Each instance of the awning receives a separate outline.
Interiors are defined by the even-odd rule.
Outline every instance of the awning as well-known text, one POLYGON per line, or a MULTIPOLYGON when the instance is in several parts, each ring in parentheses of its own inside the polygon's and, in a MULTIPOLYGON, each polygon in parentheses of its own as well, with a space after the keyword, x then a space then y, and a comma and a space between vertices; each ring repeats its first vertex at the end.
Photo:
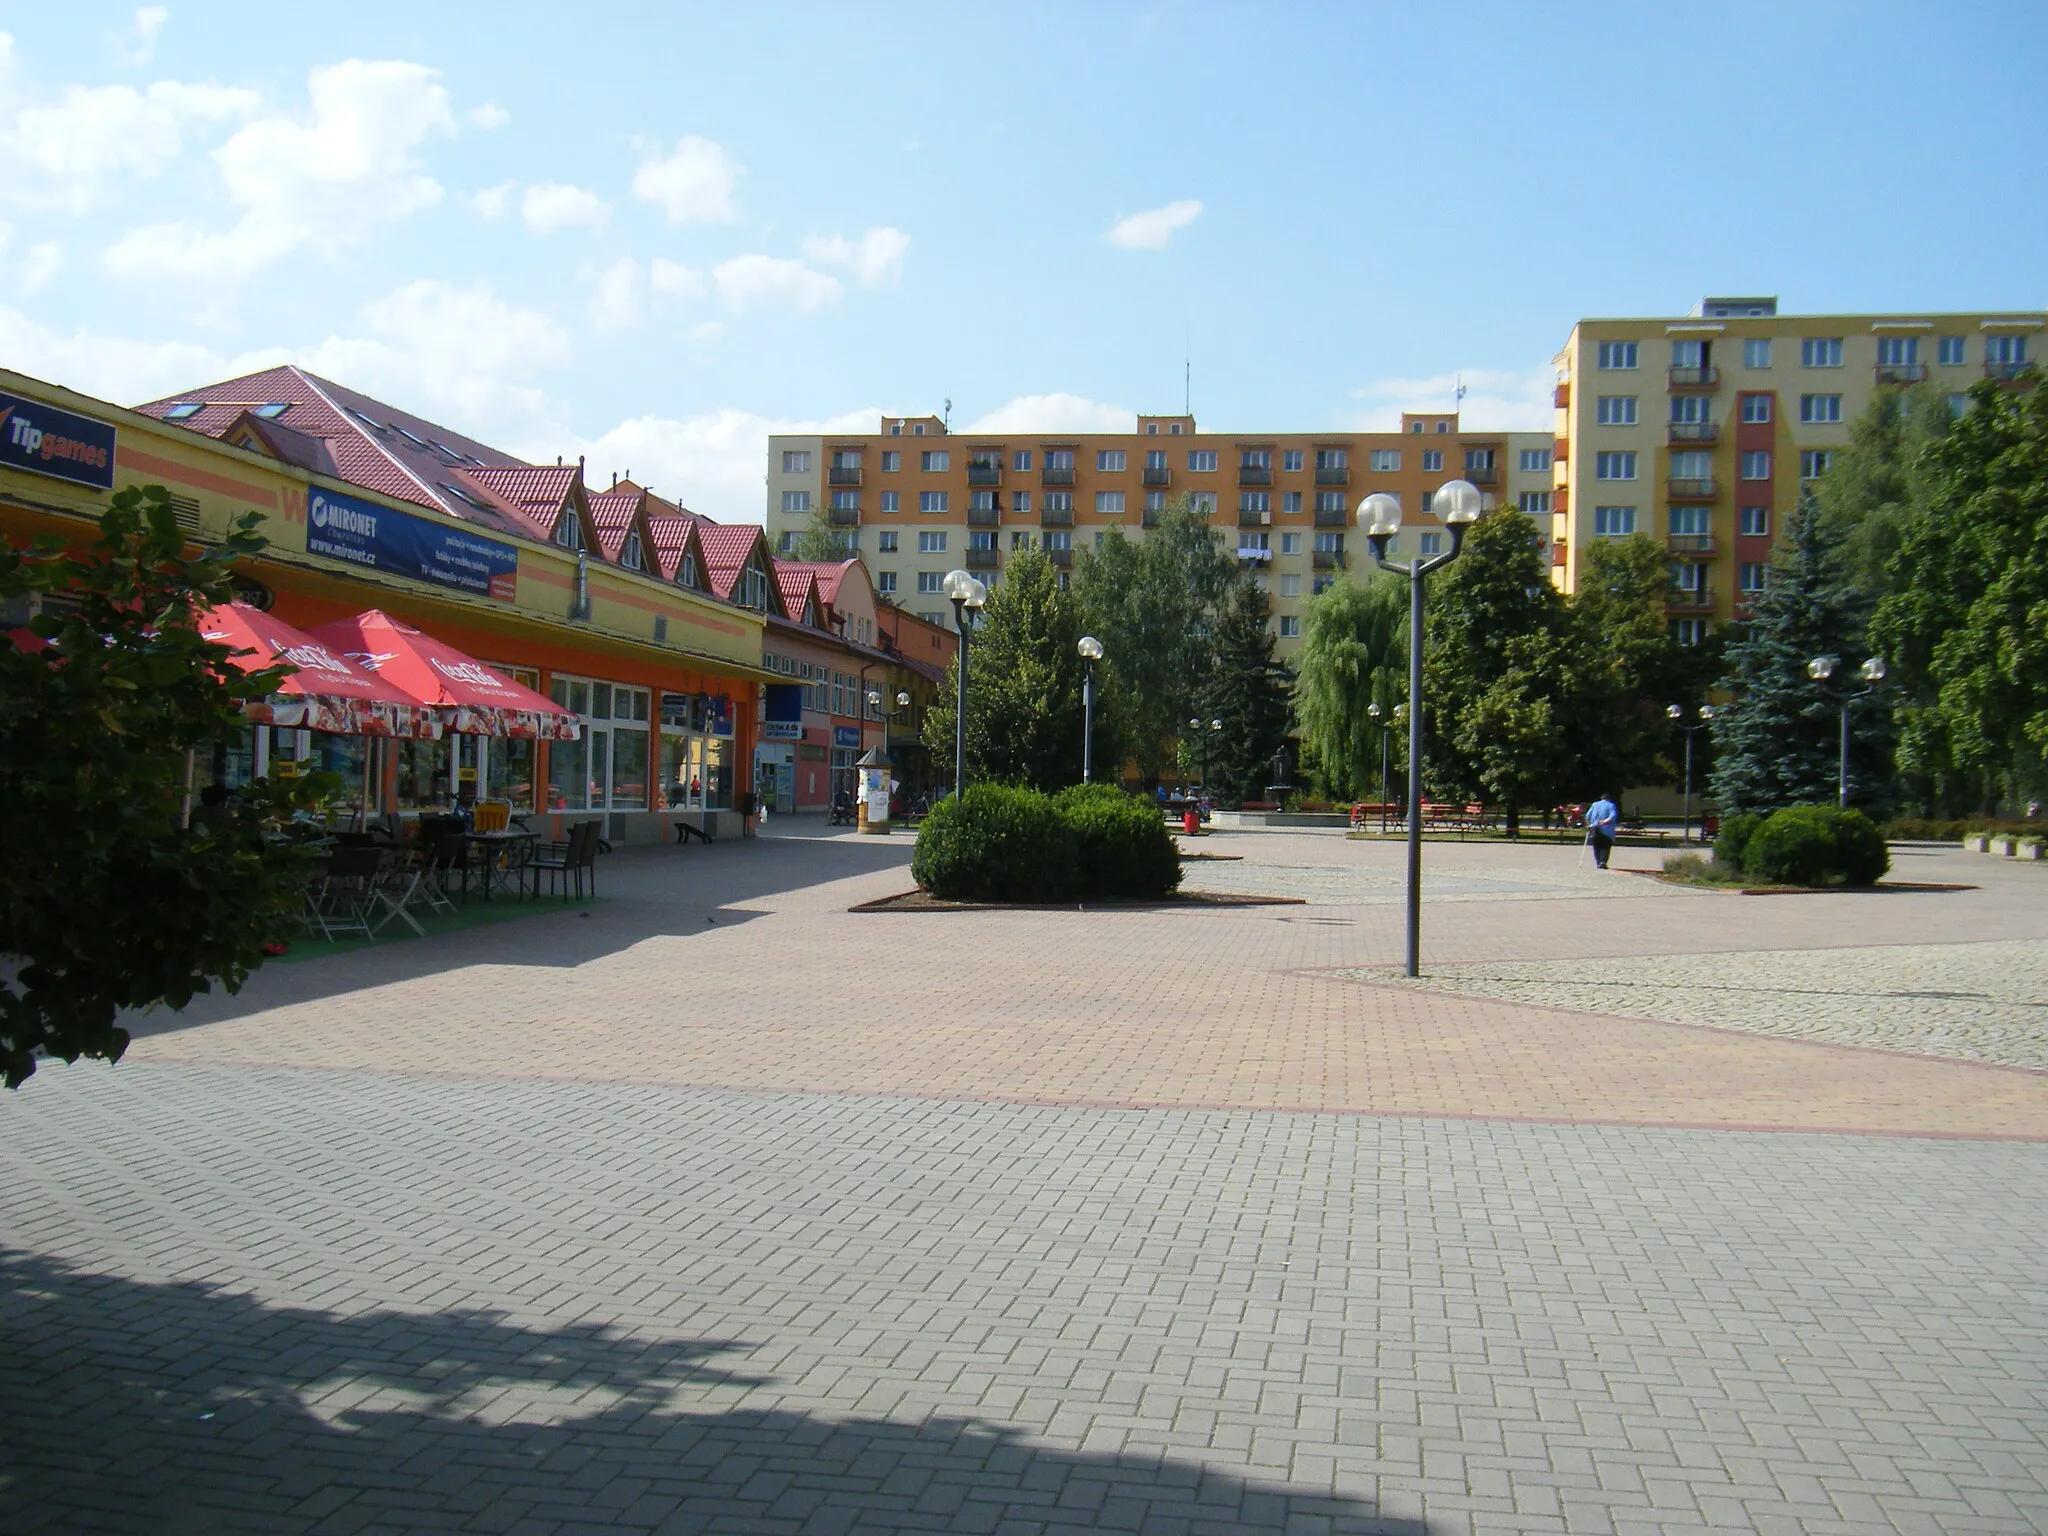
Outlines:
POLYGON ((578 718, 546 697, 508 679, 463 652, 375 609, 313 629, 310 636, 433 708, 451 731, 462 734, 575 741, 581 733, 578 718))
POLYGON ((244 712, 255 723, 351 735, 438 737, 442 722, 422 701, 372 673, 350 663, 314 637, 261 610, 237 601, 207 609, 197 616, 197 629, 206 640, 231 647, 235 664, 249 673, 283 662, 298 669, 267 699, 247 701, 244 712))

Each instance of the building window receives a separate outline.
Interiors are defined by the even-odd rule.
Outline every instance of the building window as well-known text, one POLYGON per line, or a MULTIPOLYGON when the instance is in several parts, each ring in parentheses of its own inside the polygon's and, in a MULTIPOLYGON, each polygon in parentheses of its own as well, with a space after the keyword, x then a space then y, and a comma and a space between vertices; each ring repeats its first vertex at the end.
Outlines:
POLYGON ((1278 619, 1278 633, 1281 638, 1299 638, 1301 633, 1301 621, 1298 616, 1284 615, 1278 619))
POLYGON ((1073 493, 1068 491, 1050 491, 1045 493, 1042 505, 1044 511, 1050 513, 1071 513, 1073 508, 1073 493))
POLYGON ((919 511, 926 513, 946 513, 949 509, 949 493, 942 491, 926 491, 919 494, 919 511))
POLYGON ((1214 517, 1217 509, 1217 495, 1213 492, 1194 492, 1189 494, 1189 502, 1191 510, 1195 515, 1206 518, 1214 517))
POLYGON ((1016 472, 1027 473, 1033 469, 1033 454, 1031 450, 1016 450, 1012 457, 1013 468, 1016 472))
POLYGON ((1419 537, 1419 554, 1424 557, 1432 556, 1442 552, 1443 535, 1438 532, 1420 532, 1419 537))
POLYGON ((1968 410, 1970 403, 1969 398, 1966 394, 1958 393, 1952 393, 1945 396, 1946 404, 1951 417, 1960 417, 1968 410))
POLYGON ((1740 477, 1746 481, 1769 481, 1772 475, 1772 456, 1768 450, 1748 450, 1741 454, 1739 462, 1740 477))
POLYGON ((1218 456, 1216 450, 1189 450, 1187 457, 1187 467, 1189 472, 1202 473, 1214 472, 1217 468, 1218 456))
POLYGON ((1282 466, 1283 472, 1300 472, 1304 466, 1304 450, 1283 450, 1283 461, 1282 466))
POLYGON ((969 542, 967 549, 989 551, 997 548, 995 531, 989 530, 975 530, 968 534, 969 542))
POLYGON ((850 490, 834 491, 831 496, 831 505, 835 510, 848 511, 857 511, 859 504, 859 492, 850 490))
POLYGON ((1597 506, 1595 510, 1594 531, 1597 536, 1608 537, 1620 537, 1632 534, 1635 530, 1636 509, 1631 506, 1597 506))
POLYGON ((1635 369, 1638 365, 1638 344, 1633 341, 1603 341, 1598 344, 1597 364, 1600 369, 1635 369))
POLYGON ((1319 513, 1326 515, 1333 513, 1343 513, 1347 510, 1345 493, 1338 491, 1318 491, 1316 495, 1315 509, 1319 513))
POLYGON ((1421 512, 1426 515, 1433 513, 1433 500, 1435 492, 1431 491, 1423 491, 1421 495, 1421 512))
POLYGON ((1167 455, 1165 450, 1155 450, 1146 451, 1144 467, 1148 470, 1157 471, 1163 471, 1167 469, 1167 455))
POLYGON ((795 450, 785 450, 781 455, 782 472, 786 474, 802 474, 811 472, 811 455, 809 451, 795 450))
POLYGON ((1599 425, 1634 425, 1637 421, 1637 397, 1626 395, 1598 397, 1596 405, 1596 420, 1599 425))
POLYGON ((1239 534, 1238 549, 1241 556, 1247 553, 1270 554, 1270 535, 1264 532, 1245 531, 1239 534))
POLYGON ((777 547, 777 554, 788 555, 794 550, 795 532, 785 530, 778 536, 777 547))
POLYGON ((1518 495, 1518 510, 1527 515, 1548 515, 1551 510, 1551 493, 1547 492, 1523 491, 1518 495))
POLYGON ((918 549, 920 553, 944 553, 947 548, 947 532, 942 530, 920 531, 918 535, 918 549))
POLYGON ((969 507, 971 511, 992 512, 997 510, 997 493, 989 490, 970 491, 969 507))
POLYGON ((883 571, 877 575, 877 590, 883 594, 894 594, 897 590, 897 573, 893 571, 883 571))
POLYGON ((879 493, 880 511, 889 514, 897 514, 900 510, 900 493, 894 490, 884 490, 879 493))
POLYGON ((1313 535, 1314 542, 1313 547, 1315 553, 1329 554, 1342 553, 1344 546, 1344 534, 1336 532, 1319 532, 1313 535))
POLYGON ((1742 536, 1768 536, 1770 532, 1770 508, 1766 506, 1745 506, 1740 509, 1739 529, 1742 536))
POLYGON ((1880 337, 1877 342, 1877 364, 1884 367, 1908 367, 1918 364, 1918 337, 1880 337))
POLYGON ((1126 453, 1122 450, 1098 450, 1096 457, 1096 467, 1098 472, 1109 473, 1120 473, 1126 470, 1126 453))
POLYGON ((885 530, 878 533, 878 553, 897 553, 899 546, 899 536, 897 532, 892 530, 885 530))
POLYGON ((1281 539, 1280 553, 1284 555, 1298 555, 1301 551, 1301 535, 1297 533, 1282 533, 1281 539))
POLYGON ((1743 364, 1745 368, 1756 370, 1768 369, 1771 365, 1771 340, 1767 338, 1747 338, 1743 344, 1743 364))
POLYGON ((1422 470, 1426 473, 1440 472, 1443 467, 1443 455, 1441 450, 1427 450, 1422 453, 1422 470))
POLYGON ((1673 585, 1678 591, 1697 594, 1705 590, 1706 565, 1689 562, 1675 564, 1671 568, 1673 585))
POLYGON ((1348 467, 1348 450, 1340 448, 1316 450, 1316 468, 1320 470, 1340 470, 1348 467))
POLYGON ((1698 537, 1709 533, 1709 510, 1703 506, 1675 506, 1668 509, 1669 534, 1680 537, 1698 537))
POLYGON ((1029 550, 1032 546, 1032 534, 1026 530, 1015 530, 1012 535, 1011 550, 1016 551, 1029 550))
POLYGON ((1800 420, 1807 424, 1831 424, 1841 422, 1841 396, 1837 394, 1805 394, 1800 397, 1800 420))
POLYGON ((553 538, 557 544, 572 550, 582 551, 585 547, 578 517, 574 508, 563 510, 558 520, 553 538))
POLYGON ((1095 495, 1095 510, 1098 515, 1122 515, 1126 508, 1126 493, 1119 491, 1097 491, 1095 495))
POLYGON ((1316 596, 1320 596, 1334 584, 1334 577, 1323 575, 1319 575, 1314 578, 1312 585, 1312 593, 1316 596))
POLYGON ((1012 512, 1018 514, 1027 514, 1031 511, 1032 495, 1030 491, 1017 491, 1012 493, 1012 512))
POLYGON ((1149 491, 1144 494, 1143 508, 1146 513, 1154 514, 1163 512, 1165 505, 1166 493, 1162 491, 1149 491))
POLYGON ((1748 594, 1756 594, 1767 590, 1769 583, 1770 565, 1766 562, 1741 562, 1738 567, 1738 586, 1741 591, 1748 594))
POLYGON ((883 472, 888 473, 901 472, 901 451, 890 450, 881 452, 880 459, 880 467, 883 472))
POLYGON ((1803 338, 1802 343, 1801 359, 1803 368, 1842 367, 1842 340, 1838 338, 1803 338))
POLYGON ((1497 466, 1496 453, 1492 448, 1465 449, 1464 456, 1464 466, 1467 474, 1491 475, 1497 466))
POLYGON ((912 424, 911 434, 919 436, 926 435, 926 425, 923 421, 912 424))
POLYGON ((1302 577, 1298 574, 1286 574, 1279 577, 1279 595, 1284 598, 1300 597, 1302 577))
POLYGON ((1705 345, 1701 340, 1676 340, 1671 343, 1671 367, 1676 370, 1697 370, 1705 367, 1707 354, 1705 345))
POLYGON ((810 492, 801 490, 783 491, 781 499, 781 509, 784 514, 804 515, 810 511, 810 492))
POLYGON ((1673 423, 1692 425, 1707 425, 1711 423, 1711 398, 1703 395, 1678 395, 1670 398, 1670 419, 1673 423))
POLYGON ((1288 514, 1299 514, 1303 509, 1303 493, 1299 491, 1288 491, 1283 493, 1282 500, 1282 512, 1288 514))
POLYGON ((1805 450, 1800 453, 1800 479, 1805 480, 1814 480, 1824 475, 1831 466, 1833 454, 1831 450, 1805 450))
POLYGON ((1712 477, 1712 453, 1701 450, 1674 451, 1671 456, 1670 474, 1672 479, 1703 481, 1712 477))
POLYGON ((1987 366, 2015 370, 2024 367, 2027 361, 2027 338, 2022 335, 1992 335, 1985 338, 1985 360, 1987 366))
POLYGON ((1937 343, 1937 354, 1939 364, 1946 366, 1962 365, 1966 359, 1966 338, 1962 336, 1941 336, 1937 343))
POLYGON ((1066 530, 1049 530, 1042 534, 1042 548, 1049 550, 1070 550, 1072 546, 1072 533, 1066 530))
POLYGON ((1552 466, 1552 450, 1548 448, 1525 448, 1518 451, 1518 467, 1520 472, 1528 473, 1548 471, 1552 466))
POLYGON ((1636 479, 1636 452, 1601 452, 1596 455, 1596 479, 1608 481, 1626 481, 1636 479))
POLYGON ((628 533, 621 552, 620 563, 625 568, 637 571, 645 570, 645 566, 640 535, 636 531, 628 533))
POLYGON ((1240 496, 1240 505, 1239 510, 1241 514, 1270 515, 1270 493, 1262 491, 1241 491, 1240 496))
POLYGON ((1384 449, 1375 449, 1370 452, 1369 467, 1373 473, 1387 473, 1398 472, 1401 467, 1402 456, 1400 450, 1384 449))
POLYGON ((1699 618, 1683 618, 1672 621, 1672 634, 1675 642, 1681 646, 1696 646, 1702 643, 1706 637, 1707 621, 1699 618))
POLYGON ((1740 397, 1740 420, 1746 424, 1768 424, 1772 419, 1772 396, 1768 394, 1746 394, 1740 397))
POLYGON ((1071 471, 1075 468, 1073 451, 1068 449, 1047 449, 1045 453, 1045 468, 1049 471, 1071 471))
POLYGON ((944 573, 935 571, 919 571, 918 576, 918 594, 942 593, 944 573))
POLYGON ((950 457, 948 450, 933 450, 920 453, 920 467, 923 472, 944 472, 949 469, 950 457))

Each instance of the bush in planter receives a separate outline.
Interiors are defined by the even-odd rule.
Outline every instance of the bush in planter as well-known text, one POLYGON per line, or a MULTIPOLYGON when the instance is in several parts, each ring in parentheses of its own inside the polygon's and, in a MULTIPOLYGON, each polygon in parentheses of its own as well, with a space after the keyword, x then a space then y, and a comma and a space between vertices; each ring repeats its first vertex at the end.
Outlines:
POLYGON ((988 783, 972 785, 962 797, 949 797, 936 804, 919 829, 911 869, 917 884, 936 895, 952 900, 1036 902, 1072 899, 1079 887, 1074 831, 1046 794, 1026 788, 988 783))
POLYGON ((1086 896, 1155 899, 1173 893, 1182 877, 1178 850, 1154 803, 1137 799, 1112 786, 1091 784, 1070 787, 1054 797, 1053 806, 1074 836, 1079 893, 1086 896))
POLYGON ((1756 813, 1738 813, 1726 817, 1722 821, 1713 846, 1713 862, 1733 870, 1744 869, 1744 855, 1750 841, 1767 818, 1756 813))
POLYGON ((1860 811, 1836 807, 1798 806, 1775 812, 1751 833, 1743 852, 1742 867, 1749 876, 1774 883, 1807 886, 1847 885, 1872 886, 1889 868, 1889 853, 1882 834, 1860 811))

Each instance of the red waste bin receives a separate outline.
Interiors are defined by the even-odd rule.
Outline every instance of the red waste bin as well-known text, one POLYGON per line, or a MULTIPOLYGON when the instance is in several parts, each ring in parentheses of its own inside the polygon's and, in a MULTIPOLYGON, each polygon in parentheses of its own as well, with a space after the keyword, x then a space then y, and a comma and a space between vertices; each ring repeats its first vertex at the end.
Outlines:
POLYGON ((1200 831, 1200 814, 1198 808, 1191 805, 1183 812, 1183 830, 1185 835, 1198 835, 1200 831))

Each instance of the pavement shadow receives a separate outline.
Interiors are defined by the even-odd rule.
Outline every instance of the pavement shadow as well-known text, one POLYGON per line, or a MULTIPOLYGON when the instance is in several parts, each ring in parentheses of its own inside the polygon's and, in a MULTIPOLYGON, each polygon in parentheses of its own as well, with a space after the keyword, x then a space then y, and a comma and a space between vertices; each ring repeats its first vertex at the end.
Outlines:
POLYGON ((973 1420, 842 1420, 703 1404, 711 1392, 768 1384, 710 1362, 748 1349, 741 1341, 654 1341, 595 1325, 529 1329, 491 1311, 337 1313, 272 1305, 207 1284, 146 1282, 85 1272, 44 1256, 0 1253, 0 1532, 264 1533, 268 1536, 351 1530, 707 1532, 1088 1531, 1269 1536, 1427 1536, 1423 1523, 1381 1518, 1362 1502, 1256 1484, 1200 1466, 1151 1456, 1066 1453, 1031 1444, 1015 1429, 973 1420), (696 1408, 670 1406, 677 1390, 700 1399, 696 1408))

